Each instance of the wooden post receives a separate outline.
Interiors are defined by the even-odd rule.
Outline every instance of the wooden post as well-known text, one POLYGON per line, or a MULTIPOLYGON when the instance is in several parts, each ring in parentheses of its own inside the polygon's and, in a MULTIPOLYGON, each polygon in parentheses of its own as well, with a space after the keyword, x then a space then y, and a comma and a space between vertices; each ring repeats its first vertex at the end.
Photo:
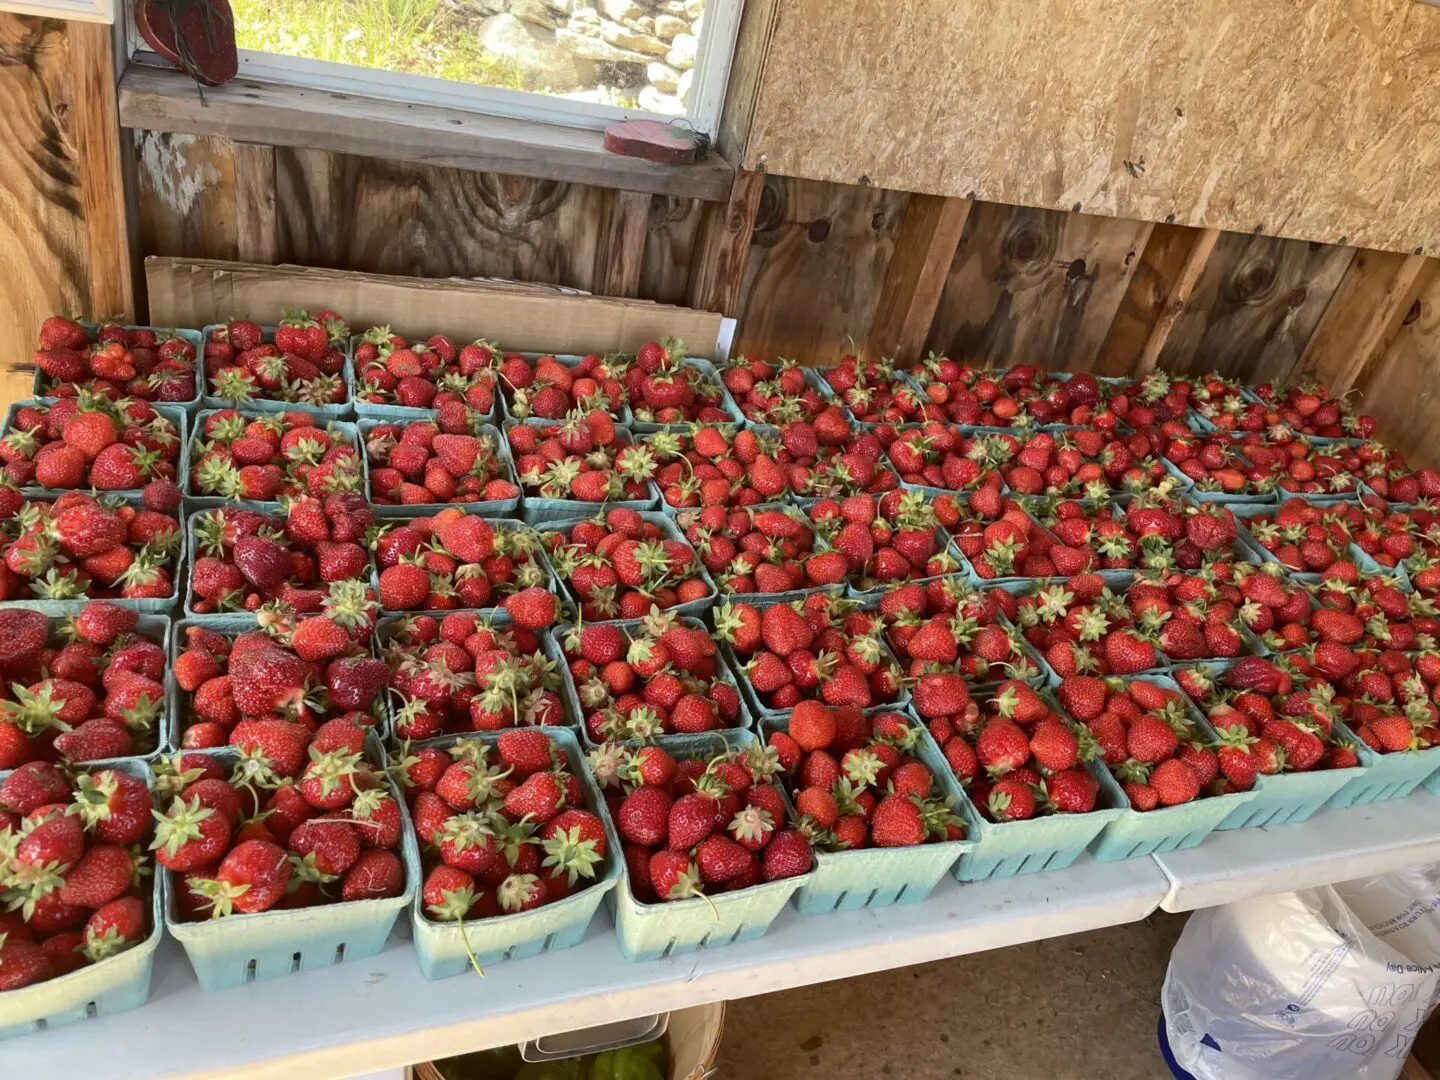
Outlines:
POLYGON ((618 297, 637 297, 639 293, 645 242, 652 196, 643 192, 616 190, 609 193, 609 204, 600 241, 596 249, 596 261, 592 291, 600 295, 618 297))
POLYGON ((1371 361, 1385 352, 1417 298, 1440 268, 1435 258, 1361 249, 1355 256, 1291 375, 1301 374, 1324 382, 1334 394, 1342 395, 1361 380, 1361 376, 1371 361))
POLYGON ((1166 298, 1162 309, 1141 353, 1136 369, 1137 375, 1144 375, 1154 370, 1168 337, 1179 317, 1184 311, 1188 300, 1200 278, 1219 237, 1220 230, 1208 227, 1198 234, 1166 298))
POLYGON ((972 205, 971 200, 914 193, 911 197, 882 286, 869 342, 879 355, 892 357, 908 366, 917 360, 928 335, 972 205))
POLYGON ((126 203, 120 153, 116 83, 111 27, 96 23, 73 22, 67 23, 76 157, 79 168, 79 186, 89 250, 89 314, 93 317, 130 317, 134 311, 134 286, 131 272, 126 203))
POLYGON ((727 203, 708 205, 692 257, 688 296, 689 306, 730 316, 737 313, 747 256, 765 182, 763 171, 737 170, 727 203))
POLYGON ((239 261, 274 265, 279 262, 276 200, 275 150, 273 146, 235 141, 233 148, 235 179, 237 251, 239 261))

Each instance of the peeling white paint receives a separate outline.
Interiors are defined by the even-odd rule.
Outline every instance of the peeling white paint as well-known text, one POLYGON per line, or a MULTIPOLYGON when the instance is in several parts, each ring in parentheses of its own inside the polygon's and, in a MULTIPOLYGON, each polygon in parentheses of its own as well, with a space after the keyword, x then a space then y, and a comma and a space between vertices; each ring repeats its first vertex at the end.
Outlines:
POLYGON ((136 130, 134 134, 139 163, 157 197, 169 210, 183 217, 190 213, 205 190, 220 181, 219 171, 208 161, 204 161, 197 167, 192 167, 187 156, 187 150, 199 141, 199 137, 185 134, 170 134, 136 130))

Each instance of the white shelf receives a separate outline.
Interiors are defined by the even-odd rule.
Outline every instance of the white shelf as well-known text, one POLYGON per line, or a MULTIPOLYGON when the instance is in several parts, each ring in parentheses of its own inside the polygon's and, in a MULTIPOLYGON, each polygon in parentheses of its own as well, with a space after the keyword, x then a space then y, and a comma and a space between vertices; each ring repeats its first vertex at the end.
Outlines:
POLYGON ((1422 791, 1398 800, 1336 810, 1322 810, 1303 823, 1213 833, 1195 848, 1154 857, 1172 884, 1161 906, 1166 911, 1183 912, 1265 895, 1361 878, 1440 861, 1440 800, 1422 791))
POLYGON ((201 992, 178 945, 167 941, 160 949, 150 1003, 142 1009, 0 1043, 5 1075, 85 1076, 89 1080, 296 1080, 329 1080, 714 1000, 731 999, 1130 922, 1152 913, 1166 893, 1167 880, 1150 858, 1103 865, 1084 858, 1068 870, 962 885, 947 877, 923 905, 809 917, 787 908, 764 939, 635 965, 619 956, 608 917, 600 914, 586 941, 573 949, 489 968, 485 979, 469 975, 429 983, 421 976, 408 943, 397 939, 375 959, 214 993, 201 992))

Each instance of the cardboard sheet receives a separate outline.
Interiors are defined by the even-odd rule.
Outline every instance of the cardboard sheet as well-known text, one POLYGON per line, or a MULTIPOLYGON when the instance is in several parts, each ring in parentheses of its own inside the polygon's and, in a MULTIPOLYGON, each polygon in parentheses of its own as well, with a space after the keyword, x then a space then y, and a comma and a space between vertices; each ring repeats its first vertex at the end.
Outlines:
POLYGON ((463 343, 483 337, 509 350, 566 353, 635 351, 648 340, 680 338, 690 355, 723 362, 733 338, 734 321, 716 314, 637 300, 597 297, 556 286, 496 280, 424 279, 293 266, 272 266, 151 256, 145 260, 151 325, 198 327, 240 316, 271 322, 287 309, 332 307, 359 332, 373 325, 387 324, 403 334, 447 333, 463 343))

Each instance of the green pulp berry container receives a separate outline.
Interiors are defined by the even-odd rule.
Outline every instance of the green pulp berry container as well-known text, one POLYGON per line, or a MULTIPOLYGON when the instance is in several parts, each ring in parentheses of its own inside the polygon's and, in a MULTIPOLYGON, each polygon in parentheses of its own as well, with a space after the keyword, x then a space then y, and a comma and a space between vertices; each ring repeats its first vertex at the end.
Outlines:
MULTIPOLYGON (((793 903, 802 914, 819 914, 922 902, 963 853, 973 850, 977 841, 968 839, 931 842, 916 846, 816 852, 816 867, 811 879, 796 892, 793 903)), ((919 737, 914 756, 932 771, 940 796, 953 799, 957 814, 964 797, 957 780, 928 730, 906 709, 897 709, 918 727, 919 737)), ((771 730, 788 730, 788 716, 762 721, 761 734, 765 738, 771 730)))
MULTIPOLYGON (((1357 739, 1357 753, 1364 768, 1335 793, 1326 804, 1331 807, 1341 808, 1401 798, 1409 794, 1417 787, 1428 782, 1440 786, 1440 781, 1434 780, 1440 767, 1440 746, 1423 750, 1386 753, 1376 753, 1357 739)), ((1437 787, 1427 786, 1427 790, 1437 794, 1437 787)))
MULTIPOLYGON (((630 888, 628 870, 623 872, 620 884, 606 896, 614 918, 618 945, 626 959, 634 961, 654 960, 676 954, 716 948, 762 937, 798 889, 813 879, 814 870, 807 874, 764 883, 708 897, 652 903, 638 901, 630 888)), ((675 738, 666 744, 669 751, 679 757, 707 756, 728 748, 743 749, 758 742, 754 734, 743 729, 675 738)), ((613 845, 621 841, 607 809, 604 814, 613 845)))
MULTIPOLYGON (((1110 823, 1090 848, 1094 857, 1102 861, 1114 861, 1184 849, 1198 845, 1230 815, 1243 810, 1257 794, 1257 790, 1199 797, 1186 803, 1140 812, 1133 809, 1121 786, 1107 770, 1101 782, 1126 810, 1110 823)), ((1167 676, 1144 674, 1141 678, 1181 695, 1192 724, 1204 742, 1214 746, 1217 739, 1213 730, 1175 681, 1167 676)))
MULTIPOLYGON (((150 901, 151 932, 145 940, 110 958, 58 977, 15 990, 0 992, 0 1040, 78 1022, 94 1017, 113 1015, 143 1006, 149 998, 154 956, 161 940, 165 906, 165 883, 156 877, 150 901)), ((148 765, 132 758, 87 764, 85 771, 113 768, 144 780, 149 785, 153 778, 148 765)), ((0 773, 0 783, 8 776, 8 772, 0 773)))
MULTIPOLYGON (((401 911, 408 905, 419 887, 420 867, 415 846, 404 839, 411 834, 402 794, 391 779, 386 777, 390 794, 400 805, 403 821, 401 855, 406 877, 405 889, 397 897, 334 903, 316 907, 233 915, 201 922, 183 922, 176 919, 173 873, 164 871, 168 891, 167 930, 182 945, 203 990, 217 990, 368 958, 381 952, 401 911)), ((382 766, 385 760, 378 738, 367 736, 367 758, 382 766)), ((228 749, 199 752, 211 754, 227 765, 237 760, 238 752, 228 749)))
MULTIPOLYGON (((620 844, 607 825, 607 852, 596 878, 587 886, 562 899, 532 910, 460 923, 436 921, 426 914, 419 889, 410 908, 414 943, 421 972, 430 980, 458 975, 470 967, 470 951, 482 969, 504 961, 518 960, 575 946, 583 940, 602 900, 613 890, 621 874, 620 844)), ((564 755, 573 773, 579 777, 585 789, 587 808, 603 816, 603 800, 587 767, 575 733, 562 727, 539 728, 564 755)), ((445 736, 416 745, 450 747, 460 738, 479 738, 493 745, 501 732, 477 732, 467 736, 445 736)), ((416 844, 413 827, 407 822, 407 843, 416 844)))

